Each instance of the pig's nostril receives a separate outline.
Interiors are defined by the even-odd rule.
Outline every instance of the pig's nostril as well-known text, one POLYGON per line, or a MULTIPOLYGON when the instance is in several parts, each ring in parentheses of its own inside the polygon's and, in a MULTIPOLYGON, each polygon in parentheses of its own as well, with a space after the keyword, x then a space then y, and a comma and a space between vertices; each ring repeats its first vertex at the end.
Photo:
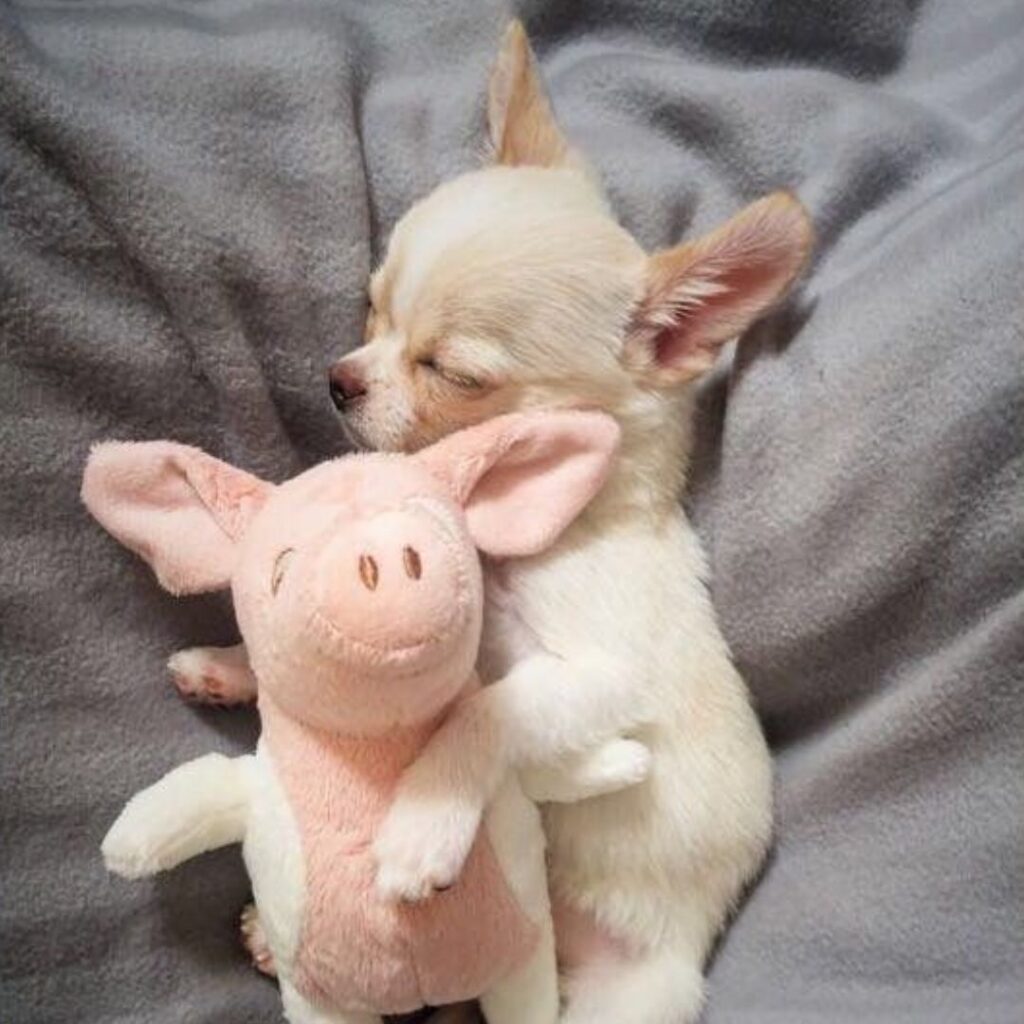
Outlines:
POLYGON ((416 550, 410 546, 403 547, 403 560, 406 573, 409 577, 416 580, 420 579, 422 572, 422 564, 420 556, 416 550))
POLYGON ((368 590, 372 591, 376 589, 379 578, 379 572, 377 564, 371 555, 360 555, 359 562, 359 573, 362 583, 368 590))

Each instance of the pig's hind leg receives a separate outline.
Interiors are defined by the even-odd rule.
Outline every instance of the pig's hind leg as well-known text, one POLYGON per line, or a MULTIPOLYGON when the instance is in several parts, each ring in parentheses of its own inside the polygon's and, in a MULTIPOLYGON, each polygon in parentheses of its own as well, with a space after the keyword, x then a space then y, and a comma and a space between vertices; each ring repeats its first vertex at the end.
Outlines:
POLYGON ((351 1011, 329 1010, 316 1006, 307 1000, 288 983, 282 980, 281 987, 284 1015, 289 1024, 384 1024, 382 1016, 360 1011, 351 1011))
POLYGON ((480 1004, 487 1024, 556 1024, 559 1007, 558 980, 553 928, 545 860, 545 842, 539 811, 525 796, 517 780, 510 777, 487 811, 485 821, 489 840, 506 879, 521 908, 539 930, 536 948, 524 964, 495 984, 480 997, 480 1004))

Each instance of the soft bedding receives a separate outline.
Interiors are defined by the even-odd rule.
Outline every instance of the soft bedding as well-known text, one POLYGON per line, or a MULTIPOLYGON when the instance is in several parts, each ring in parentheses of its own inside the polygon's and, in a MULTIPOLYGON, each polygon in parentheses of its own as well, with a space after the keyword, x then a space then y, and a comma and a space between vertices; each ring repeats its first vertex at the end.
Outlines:
MULTIPOLYGON (((778 756, 778 840, 768 868, 715 955, 708 1024, 1017 1024, 1024 1019, 1024 318, 1024 8, 1018 0, 647 0, 546 3, 519 3, 567 132, 592 158, 624 223, 652 248, 708 227, 760 193, 788 186, 808 204, 819 232, 816 256, 799 297, 750 333, 702 388, 689 505, 708 548, 715 603, 778 756)), ((480 159, 484 77, 509 9, 479 0, 370 3, 353 0, 52 0, 0 8, 0 632, 0 728, 0 1018, 8 1024, 277 1021, 277 993, 245 963, 235 928, 248 889, 237 849, 219 852, 151 882, 128 884, 103 873, 98 841, 127 796, 174 764, 209 750, 246 751, 254 737, 253 715, 187 707, 168 686, 163 662, 177 647, 235 639, 224 599, 175 601, 84 515, 76 494, 86 449, 96 438, 178 438, 279 479, 342 449, 323 370, 360 338, 366 278, 396 217, 421 193, 480 159)))

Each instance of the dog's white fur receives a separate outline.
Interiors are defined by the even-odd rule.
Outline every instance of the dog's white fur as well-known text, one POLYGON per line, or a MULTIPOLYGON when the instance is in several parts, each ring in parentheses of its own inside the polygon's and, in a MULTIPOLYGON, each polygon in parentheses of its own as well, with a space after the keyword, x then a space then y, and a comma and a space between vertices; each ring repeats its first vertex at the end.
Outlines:
POLYGON ((489 112, 495 163, 440 187, 408 213, 394 230, 385 262, 372 279, 367 344, 342 361, 367 392, 346 407, 345 426, 358 441, 378 448, 412 449, 493 414, 529 407, 593 406, 612 412, 624 430, 621 459, 605 490, 551 551, 528 561, 489 567, 483 675, 494 681, 462 708, 408 773, 376 848, 387 896, 421 895, 424 881, 456 877, 483 807, 509 766, 545 766, 551 792, 551 766, 618 734, 632 736, 651 751, 650 775, 632 789, 544 809, 553 896, 586 913, 628 953, 580 967, 565 979, 564 1024, 687 1024, 698 1016, 703 998, 702 967, 711 944, 766 853, 771 826, 771 776, 768 749, 715 619, 705 586, 706 566, 699 542, 678 506, 691 441, 689 385, 712 362, 722 344, 740 333, 783 294, 806 260, 812 233, 800 203, 782 193, 753 204, 711 236, 649 256, 613 219, 591 173, 557 128, 522 28, 509 29, 492 79, 489 112), (443 792, 450 803, 425 819, 421 801, 443 792))

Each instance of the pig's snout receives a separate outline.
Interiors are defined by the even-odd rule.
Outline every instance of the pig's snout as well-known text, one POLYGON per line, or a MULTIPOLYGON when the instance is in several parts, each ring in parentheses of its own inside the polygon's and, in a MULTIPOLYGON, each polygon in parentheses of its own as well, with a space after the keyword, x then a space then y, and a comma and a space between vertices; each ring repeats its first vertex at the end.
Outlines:
POLYGON ((344 639, 380 652, 410 652, 417 648, 429 648, 451 636, 465 618, 466 585, 464 559, 458 545, 428 513, 420 510, 396 510, 347 524, 325 553, 319 576, 318 611, 344 639))
MULTIPOLYGON (((366 589, 373 591, 377 589, 380 576, 380 568, 377 560, 372 554, 364 553, 359 556, 359 576, 366 589)), ((402 547, 402 563, 406 576, 413 580, 419 580, 422 575, 422 559, 418 551, 411 545, 407 544, 402 547)))

